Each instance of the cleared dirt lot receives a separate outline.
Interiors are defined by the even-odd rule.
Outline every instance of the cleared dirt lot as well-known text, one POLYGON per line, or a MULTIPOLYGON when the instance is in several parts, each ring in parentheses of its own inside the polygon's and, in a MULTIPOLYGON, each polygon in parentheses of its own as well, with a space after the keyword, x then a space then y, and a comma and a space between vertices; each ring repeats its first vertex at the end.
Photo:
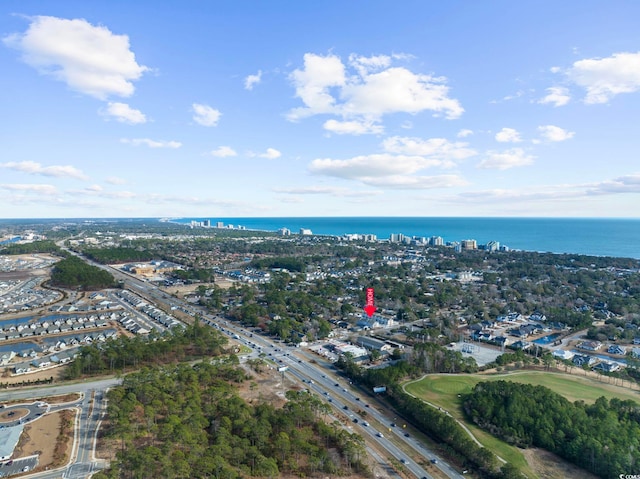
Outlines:
POLYGON ((75 412, 68 410, 47 414, 25 426, 13 456, 13 459, 33 455, 39 455, 39 463, 37 468, 29 473, 55 468, 67 463, 70 457, 73 440, 73 421, 75 417, 75 412))

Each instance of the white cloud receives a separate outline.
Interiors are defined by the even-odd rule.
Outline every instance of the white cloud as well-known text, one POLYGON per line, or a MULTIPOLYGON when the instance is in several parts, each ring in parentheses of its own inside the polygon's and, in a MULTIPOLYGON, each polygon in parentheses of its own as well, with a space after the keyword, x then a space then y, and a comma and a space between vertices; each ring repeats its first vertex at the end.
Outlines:
POLYGON ((266 152, 258 155, 259 157, 269 159, 276 159, 282 156, 281 152, 273 148, 267 148, 266 152))
POLYGON ((207 105, 195 103, 192 104, 192 109, 194 113, 193 120, 200 125, 209 127, 216 126, 221 116, 221 112, 207 105))
MULTIPOLYGON (((448 118, 458 118, 464 111, 457 100, 448 97, 449 90, 445 78, 422 74, 416 74, 403 67, 391 67, 394 58, 383 55, 367 57, 351 55, 348 62, 352 72, 347 73, 347 67, 337 55, 324 56, 308 53, 304 57, 304 68, 294 70, 289 77, 296 90, 296 96, 302 100, 304 106, 290 110, 287 118, 293 121, 319 114, 329 114, 341 117, 343 121, 328 124, 344 133, 349 133, 350 120, 361 124, 376 124, 384 115, 401 112, 415 114, 425 111, 430 111, 448 118)), ((360 134, 361 128, 351 128, 355 134, 360 134)))
POLYGON ((370 134, 379 134, 383 133, 384 129, 382 125, 369 121, 354 120, 348 121, 339 121, 334 119, 330 119, 325 122, 323 126, 324 129, 333 133, 340 134, 349 134, 353 135, 370 134))
POLYGON ((499 142, 510 142, 514 143, 522 141, 520 134, 517 130, 510 128, 504 128, 495 135, 495 140, 499 142))
POLYGON ((312 173, 348 179, 360 179, 366 177, 381 177, 393 175, 405 175, 415 173, 424 169, 443 165, 443 161, 436 159, 430 159, 420 156, 396 155, 385 153, 357 156, 346 160, 328 159, 316 159, 311 162, 309 169, 312 173))
POLYGON ((515 93, 510 95, 507 95, 502 98, 503 101, 508 101, 516 99, 522 97, 524 94, 525 93, 521 90, 520 90, 515 93))
POLYGON ((58 191, 53 185, 43 184, 0 184, 0 188, 11 191, 25 192, 29 193, 33 193, 45 195, 57 195, 58 191))
POLYGON ((352 53, 349 57, 349 62, 351 66, 357 70, 359 74, 363 77, 370 73, 370 72, 377 71, 387 68, 391 65, 392 57, 385 55, 379 55, 368 57, 359 56, 352 53))
POLYGON ((443 160, 439 166, 450 167, 455 165, 454 160, 462 160, 477 154, 475 150, 467 148, 468 143, 460 142, 450 142, 443 138, 433 138, 425 140, 418 138, 393 136, 388 138, 383 141, 382 145, 385 151, 397 154, 414 155, 425 156, 434 159, 443 160))
POLYGON ((119 177, 111 176, 113 177, 108 177, 105 181, 110 184, 119 185, 125 184, 128 182, 124 179, 119 177))
POLYGON ((626 194, 640 194, 640 173, 638 173, 590 184, 573 184, 539 185, 525 189, 493 189, 477 191, 469 191, 461 193, 454 198, 449 199, 453 201, 467 202, 471 200, 477 202, 490 203, 495 202, 505 204, 516 202, 524 202, 557 200, 584 199, 590 196, 596 196, 626 194))
POLYGON ((461 138, 465 138, 466 137, 474 134, 474 132, 472 130, 468 129, 462 129, 457 133, 457 137, 461 138))
POLYGON ((65 19, 48 16, 30 17, 31 22, 26 32, 9 35, 3 39, 5 44, 22 52, 22 60, 42 74, 50 76, 65 83, 73 90, 104 100, 111 96, 130 97, 134 91, 133 81, 138 80, 148 68, 137 63, 134 54, 130 49, 128 36, 114 34, 106 27, 92 25, 83 19, 65 19))
POLYGON ((210 154, 212 156, 221 158, 237 156, 237 152, 230 147, 228 146, 220 146, 215 150, 211 151, 210 154))
POLYGON ((542 185, 534 188, 522 189, 493 189, 478 191, 471 191, 462 193, 458 196, 458 200, 465 202, 472 200, 479 203, 493 203, 510 204, 514 202, 524 202, 571 199, 585 195, 576 185, 556 185, 548 186, 542 185))
POLYGON ((596 58, 579 60, 565 73, 573 83, 584 88, 587 92, 584 102, 588 104, 599 104, 606 103, 615 96, 622 93, 631 93, 640 90, 640 52, 635 53, 623 52, 604 58, 596 58))
POLYGON ((364 183, 373 186, 404 190, 407 189, 425 189, 448 188, 464 186, 468 185, 467 181, 457 175, 412 176, 408 175, 393 175, 380 178, 367 177, 360 179, 364 183))
POLYGON ((442 138, 434 138, 425 140, 418 138, 394 136, 386 139, 381 143, 385 153, 356 156, 345 160, 326 158, 315 159, 309 165, 309 171, 313 174, 358 181, 369 186, 399 189, 423 189, 459 186, 466 184, 465 180, 456 175, 418 175, 417 173, 430 168, 454 168, 459 161, 478 154, 462 142, 451 142, 442 138))
POLYGON ((290 120, 295 120, 321 113, 333 113, 335 109, 335 100, 329 91, 329 87, 338 87, 346 84, 345 67, 339 57, 333 55, 323 56, 307 53, 304 57, 304 70, 295 70, 289 77, 296 90, 296 95, 305 103, 305 108, 298 108, 291 111, 288 116, 290 120))
POLYGON ((478 164, 478 168, 506 170, 515 167, 526 166, 532 164, 535 157, 525 154, 524 150, 516 148, 500 152, 496 151, 487 151, 487 157, 478 164))
POLYGON ((559 127, 552 125, 544 125, 537 128, 544 140, 552 142, 558 142, 567 140, 572 138, 575 134, 575 132, 570 132, 559 127))
POLYGON ((143 145, 152 148, 165 148, 176 149, 181 147, 182 143, 175 141, 160 141, 148 139, 147 138, 127 139, 124 138, 119 141, 125 144, 129 144, 133 146, 139 146, 143 145))
POLYGON ((570 97, 568 89, 564 87, 551 87, 546 89, 547 95, 539 100, 538 99, 538 103, 545 104, 553 104, 554 108, 555 107, 563 106, 570 102, 571 97, 570 97))
POLYGON ((596 184, 588 185, 587 190, 587 194, 592 195, 620 194, 623 193, 640 193, 640 173, 628 175, 619 177, 596 184))
POLYGON ((22 162, 14 162, 0 163, 0 167, 22 172, 25 173, 60 178, 65 177, 83 180, 89 179, 81 170, 69 165, 63 165, 43 166, 39 163, 31 161, 24 161, 22 162))
POLYGON ((329 195, 339 197, 367 197, 382 194, 382 191, 370 190, 362 191, 339 187, 323 186, 311 186, 309 187, 285 188, 274 188, 273 191, 284 194, 293 195, 329 195))
POLYGON ((385 114, 402 112, 414 114, 427 110, 433 111, 439 114, 443 114, 450 119, 458 118, 464 111, 457 100, 447 97, 449 89, 445 84, 445 79, 422 74, 415 74, 403 67, 394 67, 375 73, 367 75, 357 82, 351 81, 342 88, 341 95, 345 100, 341 107, 341 114, 346 115, 359 115, 379 117, 385 114))
POLYGON ((101 113, 105 116, 113 117, 119 122, 131 124, 133 125, 146 123, 147 120, 145 115, 139 110, 131 108, 128 104, 117 102, 109 102, 106 111, 101 113))
POLYGON ((345 179, 354 180, 373 187, 397 189, 422 189, 447 188, 466 185, 467 181, 456 175, 444 175, 422 176, 412 174, 427 168, 442 165, 441 160, 429 159, 418 156, 393 155, 388 154, 373 154, 375 155, 359 156, 347 160, 317 159, 311 163, 309 169, 312 173, 345 179))
POLYGON ((260 69, 257 74, 253 75, 249 75, 245 78, 244 87, 247 90, 251 90, 253 89, 255 85, 259 84, 261 82, 262 72, 260 69))

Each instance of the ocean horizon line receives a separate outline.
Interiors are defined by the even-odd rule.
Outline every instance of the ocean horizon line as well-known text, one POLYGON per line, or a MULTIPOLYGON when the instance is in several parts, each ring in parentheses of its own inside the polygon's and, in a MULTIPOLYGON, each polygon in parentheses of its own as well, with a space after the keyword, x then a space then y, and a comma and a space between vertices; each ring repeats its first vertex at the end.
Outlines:
POLYGON ((295 233, 302 229, 310 230, 313 235, 343 236, 349 234, 374 234, 379 239, 389 238, 391 234, 401 234, 411 237, 442 237, 445 243, 474 238, 481 245, 493 240, 512 249, 525 251, 621 257, 640 259, 640 219, 615 218, 502 217, 352 217, 300 217, 177 217, 165 220, 184 224, 206 221, 213 227, 220 223, 237 227, 241 226, 248 230, 269 231, 275 232, 282 228, 286 228, 295 233))

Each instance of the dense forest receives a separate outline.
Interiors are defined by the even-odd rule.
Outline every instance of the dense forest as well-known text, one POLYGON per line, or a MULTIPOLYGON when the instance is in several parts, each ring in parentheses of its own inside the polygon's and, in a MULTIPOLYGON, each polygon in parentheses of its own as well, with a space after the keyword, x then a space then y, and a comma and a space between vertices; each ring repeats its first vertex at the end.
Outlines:
POLYGON ((115 286, 115 279, 110 273, 99 268, 88 264, 79 257, 71 256, 54 264, 51 276, 51 285, 67 288, 85 290, 95 290, 107 288, 115 286))
POLYGON ((252 267, 263 269, 268 269, 277 268, 295 272, 301 272, 305 271, 306 265, 304 258, 288 257, 275 257, 271 258, 267 258, 255 260, 250 263, 252 267))
POLYGON ((133 247, 122 247, 100 248, 87 248, 83 250, 83 254, 93 260, 102 264, 115 264, 133 262, 139 262, 150 261, 157 258, 153 251, 150 251, 146 249, 133 247))
POLYGON ((95 475, 95 479, 114 478, 200 478, 237 479, 249 476, 276 477, 282 474, 304 477, 319 473, 325 475, 368 474, 365 462, 367 456, 362 437, 349 432, 339 423, 324 422, 329 411, 328 405, 316 396, 306 391, 287 391, 287 403, 280 409, 263 402, 251 406, 239 397, 232 383, 242 381, 245 373, 231 365, 222 362, 214 365, 202 362, 192 366, 184 364, 169 368, 147 368, 125 377, 122 385, 109 392, 108 421, 105 436, 120 445, 116 461, 112 462, 111 468, 95 475))
POLYGON ((0 249, 0 255, 17 255, 24 254, 43 253, 62 254, 60 249, 52 240, 44 240, 42 241, 36 241, 28 243, 10 244, 5 246, 0 249))
POLYGON ((160 336, 153 334, 145 337, 137 336, 132 337, 122 336, 108 340, 100 344, 93 344, 81 347, 78 356, 65 370, 66 379, 73 379, 86 375, 122 373, 133 369, 156 364, 169 364, 222 354, 227 341, 226 337, 213 328, 201 325, 197 320, 192 324, 182 328, 175 328, 160 336))
POLYGON ((523 447, 535 446, 549 450, 603 478, 609 478, 636 471, 640 462, 640 405, 632 401, 611 400, 601 397, 592 406, 579 402, 572 403, 545 387, 520 384, 505 381, 479 382, 465 400, 465 411, 474 422, 508 442, 523 447))

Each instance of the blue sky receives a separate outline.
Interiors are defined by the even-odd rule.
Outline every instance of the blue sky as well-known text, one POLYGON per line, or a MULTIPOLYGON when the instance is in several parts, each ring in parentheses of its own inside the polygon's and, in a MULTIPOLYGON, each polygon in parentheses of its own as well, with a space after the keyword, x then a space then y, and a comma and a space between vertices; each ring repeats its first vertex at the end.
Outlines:
POLYGON ((640 217, 640 29, 640 3, 636 1, 401 1, 298 2, 294 1, 56 1, 6 0, 0 3, 0 218, 47 217, 425 216, 547 216, 640 217))

